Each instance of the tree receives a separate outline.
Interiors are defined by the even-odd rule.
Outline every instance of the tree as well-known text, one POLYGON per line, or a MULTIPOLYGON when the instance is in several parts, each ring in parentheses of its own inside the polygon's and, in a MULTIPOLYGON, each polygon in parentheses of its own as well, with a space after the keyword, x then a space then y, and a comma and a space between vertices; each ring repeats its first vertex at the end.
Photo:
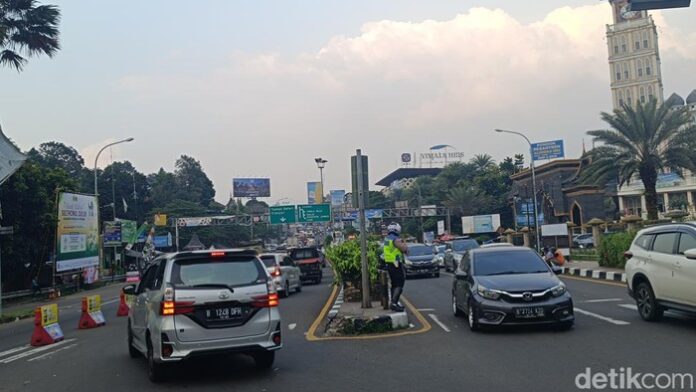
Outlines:
POLYGON ((470 162, 475 168, 479 173, 484 172, 496 164, 492 157, 488 154, 478 154, 473 157, 470 162))
POLYGON ((466 216, 475 215, 487 211, 492 203, 491 197, 476 187, 471 185, 462 185, 452 189, 448 192, 447 197, 444 202, 445 206, 451 209, 454 213, 466 216))
POLYGON ((176 161, 176 168, 174 174, 177 186, 178 194, 180 199, 199 203, 204 206, 208 206, 213 199, 215 192, 212 181, 208 178, 203 169, 200 162, 189 156, 183 155, 176 161))
POLYGON ((60 49, 58 25, 60 21, 60 12, 57 6, 51 5, 43 5, 37 6, 37 2, 33 0, 0 0, 0 65, 12 67, 18 71, 22 71, 27 62, 27 58, 44 54, 51 57, 60 49))
MULTIPOLYGON (((150 210, 150 191, 148 187, 147 179, 145 175, 137 171, 133 165, 128 161, 122 162, 114 162, 99 173, 98 182, 100 200, 100 204, 102 208, 101 215, 106 220, 110 220, 114 218, 113 213, 114 209, 105 207, 113 203, 116 213, 116 218, 140 221, 143 219, 144 213, 150 210)), ((93 171, 88 171, 90 176, 93 176, 93 171)))
POLYGON ((603 186, 609 178, 617 178, 620 185, 627 184, 636 177, 644 183, 648 219, 658 219, 656 186, 658 175, 661 171, 669 170, 681 176, 684 169, 692 170, 696 169, 696 155, 693 150, 696 145, 696 126, 693 122, 693 116, 687 108, 659 105, 654 98, 645 104, 637 103, 635 107, 624 104, 622 108, 610 113, 603 112, 600 117, 612 128, 605 130, 596 130, 587 132, 603 145, 594 149, 590 153, 591 162, 585 172, 584 180, 603 186))
POLYGON ((167 205, 177 198, 176 190, 176 179, 173 173, 168 172, 161 168, 158 172, 147 176, 147 181, 149 185, 151 197, 150 200, 153 208, 161 208, 167 205))
POLYGON ((43 143, 37 148, 33 148, 29 151, 28 156, 41 165, 45 167, 61 167, 71 176, 79 175, 84 167, 85 162, 83 158, 75 148, 59 142, 52 141, 43 143))

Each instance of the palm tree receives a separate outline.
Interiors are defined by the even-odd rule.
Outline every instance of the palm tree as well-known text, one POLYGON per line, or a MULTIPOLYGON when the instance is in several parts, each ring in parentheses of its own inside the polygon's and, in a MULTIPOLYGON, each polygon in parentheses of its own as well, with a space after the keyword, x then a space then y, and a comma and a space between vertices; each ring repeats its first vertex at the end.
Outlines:
POLYGON ((692 113, 685 107, 671 107, 665 104, 659 105, 654 98, 645 104, 637 103, 635 107, 624 104, 621 110, 616 110, 612 113, 602 113, 601 118, 612 128, 607 130, 597 130, 587 132, 603 145, 593 149, 590 153, 591 162, 584 174, 584 179, 589 182, 604 185, 609 178, 617 178, 620 186, 628 183, 637 176, 644 184, 648 219, 658 219, 656 183, 659 173, 664 170, 670 170, 682 176, 685 169, 690 170, 696 169, 696 126, 692 113))
POLYGON ((492 157, 488 154, 479 154, 474 156, 471 160, 471 164, 475 167, 478 172, 483 172, 485 171, 495 164, 495 162, 492 157))
POLYGON ((492 203, 491 197, 475 187, 467 184, 463 184, 449 190, 443 204, 455 213, 467 216, 470 215, 475 215, 482 211, 486 210, 492 203))
POLYGON ((42 54, 52 57, 60 47, 58 39, 59 34, 58 27, 60 19, 60 11, 55 5, 39 5, 33 0, 0 0, 0 65, 12 67, 18 71, 22 70, 27 61, 27 57, 36 56, 42 54))

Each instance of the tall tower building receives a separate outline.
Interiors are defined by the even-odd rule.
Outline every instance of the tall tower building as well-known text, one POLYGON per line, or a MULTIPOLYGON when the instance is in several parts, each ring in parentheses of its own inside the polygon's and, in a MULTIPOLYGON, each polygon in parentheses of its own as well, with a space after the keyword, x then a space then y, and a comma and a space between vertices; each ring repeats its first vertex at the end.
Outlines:
POLYGON ((659 104, 663 102, 663 89, 658 42, 658 37, 655 24, 651 16, 645 11, 629 11, 628 0, 608 0, 612 6, 614 25, 607 25, 607 39, 609 58, 612 101, 615 109, 620 108, 623 103, 632 104, 639 102, 647 102, 651 97, 655 97, 659 104))

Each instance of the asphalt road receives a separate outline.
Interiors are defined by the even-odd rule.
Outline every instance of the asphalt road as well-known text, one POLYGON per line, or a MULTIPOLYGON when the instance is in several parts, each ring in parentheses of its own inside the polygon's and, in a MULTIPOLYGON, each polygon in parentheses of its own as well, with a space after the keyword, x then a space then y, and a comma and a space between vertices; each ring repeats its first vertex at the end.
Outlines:
MULTIPOLYGON (((544 328, 521 328, 475 333, 469 331, 465 320, 452 316, 450 304, 451 275, 444 274, 438 279, 408 280, 405 294, 433 326, 427 333, 384 339, 308 342, 304 335, 324 305, 330 291, 330 276, 317 286, 305 286, 303 292, 282 300, 280 308, 284 324, 284 348, 277 354, 275 370, 264 372, 255 370, 252 361, 242 356, 200 360, 179 365, 173 371, 171 381, 156 385, 147 380, 145 359, 135 360, 128 358, 125 335, 126 318, 115 318, 117 302, 109 302, 111 292, 104 293, 106 326, 90 330, 78 330, 79 306, 63 310, 60 319, 67 341, 38 351, 27 346, 33 325, 30 320, 0 326, 0 391, 132 391, 145 390, 306 391, 428 391, 451 390, 487 391, 575 391, 575 377, 588 367, 597 372, 608 372, 610 368, 632 367, 636 372, 687 372, 696 374, 696 362, 693 355, 696 332, 696 318, 672 313, 662 323, 644 323, 632 307, 633 303, 622 286, 565 278, 578 310, 576 326, 570 331, 561 332, 544 328)), ((74 305, 75 301, 66 301, 65 306, 74 305)))

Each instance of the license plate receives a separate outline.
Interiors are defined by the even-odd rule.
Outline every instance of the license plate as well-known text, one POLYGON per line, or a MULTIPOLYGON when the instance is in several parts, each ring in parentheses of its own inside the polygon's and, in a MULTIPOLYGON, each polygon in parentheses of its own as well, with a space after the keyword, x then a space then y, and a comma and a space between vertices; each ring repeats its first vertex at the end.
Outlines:
POLYGON ((517 318, 541 318, 545 317, 545 313, 543 307, 531 307, 527 308, 515 308, 515 314, 517 318))
POLYGON ((228 320, 238 318, 242 315, 242 309, 239 307, 224 307, 220 308, 206 309, 206 318, 209 320, 228 320))

